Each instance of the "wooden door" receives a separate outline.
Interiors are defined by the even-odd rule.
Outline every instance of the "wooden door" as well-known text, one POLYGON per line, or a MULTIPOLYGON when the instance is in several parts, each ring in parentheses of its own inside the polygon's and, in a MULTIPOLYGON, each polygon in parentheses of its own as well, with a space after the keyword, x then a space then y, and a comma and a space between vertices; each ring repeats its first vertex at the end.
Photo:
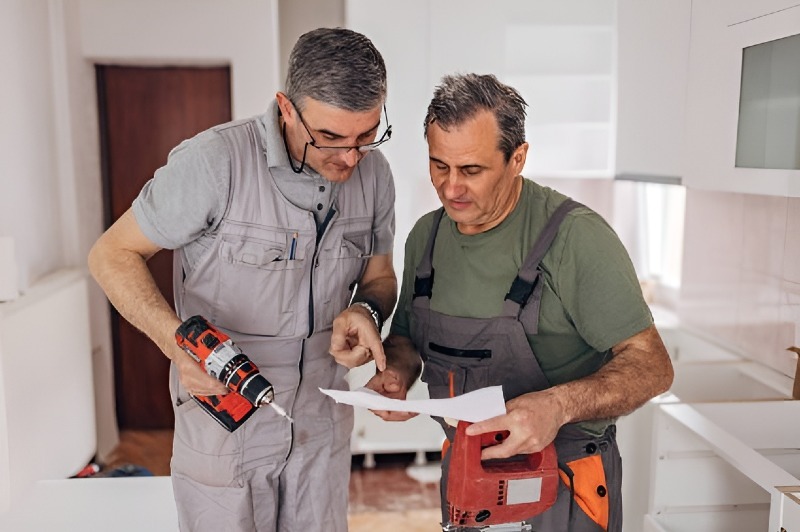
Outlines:
MULTIPOLYGON (((230 83, 229 68, 132 67, 96 65, 106 224, 107 228, 128 209, 142 187, 166 161, 169 151, 183 140, 211 126, 231 120, 230 83)), ((172 428, 174 420, 168 390, 168 360, 150 340, 121 317, 112 307, 116 410, 120 429, 151 429, 172 428)), ((172 251, 162 249, 148 263, 156 283, 169 303, 173 303, 172 276, 172 251)))

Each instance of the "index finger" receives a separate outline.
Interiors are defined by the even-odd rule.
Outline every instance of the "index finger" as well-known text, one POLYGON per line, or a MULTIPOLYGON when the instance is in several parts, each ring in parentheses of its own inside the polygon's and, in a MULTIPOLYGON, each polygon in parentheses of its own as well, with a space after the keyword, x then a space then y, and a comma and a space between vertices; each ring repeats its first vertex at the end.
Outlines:
POLYGON ((505 430, 508 430, 507 415, 503 415, 497 416, 483 421, 474 423, 466 428, 466 433, 469 436, 473 436, 489 432, 505 430))
POLYGON ((385 371, 386 367, 386 356, 383 349, 382 343, 379 337, 377 342, 371 340, 366 343, 371 352, 374 360, 379 371, 385 371))

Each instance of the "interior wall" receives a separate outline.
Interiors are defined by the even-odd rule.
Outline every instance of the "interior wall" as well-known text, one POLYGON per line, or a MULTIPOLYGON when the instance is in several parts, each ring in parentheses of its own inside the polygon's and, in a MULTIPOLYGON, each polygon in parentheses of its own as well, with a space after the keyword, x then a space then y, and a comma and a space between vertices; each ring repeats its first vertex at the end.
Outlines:
POLYGON ((343 27, 345 23, 344 6, 346 0, 277 0, 279 23, 279 76, 281 88, 286 77, 289 54, 296 41, 303 33, 321 27, 343 27))
POLYGON ((4 81, 0 86, 0 188, 0 235, 13 237, 16 251, 17 275, 16 284, 23 292, 39 278, 61 266, 65 260, 61 235, 61 208, 59 197, 54 111, 53 74, 49 32, 50 18, 47 1, 10 0, 0 3, 0 67, 4 81))
MULTIPOLYGON (((237 0, 223 3, 212 0, 117 0, 110 2, 99 0, 49 0, 52 8, 61 13, 64 53, 59 66, 66 72, 63 83, 56 91, 66 95, 68 134, 59 135, 59 143, 68 143, 72 166, 61 179, 63 189, 74 188, 74 201, 65 203, 76 219, 77 231, 75 254, 82 265, 91 246, 104 228, 94 63, 137 65, 202 65, 227 64, 231 66, 233 118, 238 119, 262 113, 278 88, 278 41, 277 0, 237 0)), ((98 420, 98 453, 102 457, 118 443, 114 412, 113 362, 109 325, 108 303, 99 288, 92 281, 90 304, 98 420)))
POLYGON ((800 198, 795 198, 688 189, 686 210, 683 270, 679 312, 682 324, 749 358, 777 369, 794 378, 797 356, 785 348, 800 345, 800 198))

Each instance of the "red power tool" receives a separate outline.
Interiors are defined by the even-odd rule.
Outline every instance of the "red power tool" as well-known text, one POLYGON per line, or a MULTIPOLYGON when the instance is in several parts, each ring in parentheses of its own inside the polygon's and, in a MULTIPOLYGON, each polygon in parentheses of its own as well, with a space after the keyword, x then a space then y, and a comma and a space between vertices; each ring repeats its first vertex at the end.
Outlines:
POLYGON ((291 421, 285 410, 273 402, 274 392, 272 385, 259 371, 255 364, 236 346, 228 336, 214 327, 204 318, 198 315, 188 319, 179 326, 175 335, 178 345, 194 358, 209 375, 216 378, 231 390, 227 395, 192 396, 194 400, 228 431, 233 432, 247 420, 259 406, 269 405, 277 412, 291 421))
POLYGON ((556 450, 552 443, 539 452, 500 460, 481 461, 481 449, 503 442, 509 435, 508 431, 492 432, 469 437, 465 432, 470 423, 459 420, 451 451, 447 489, 447 501, 450 521, 442 527, 444 532, 455 532, 468 528, 495 532, 531 530, 530 525, 523 524, 524 520, 543 512, 552 506, 556 500, 559 480, 556 450))

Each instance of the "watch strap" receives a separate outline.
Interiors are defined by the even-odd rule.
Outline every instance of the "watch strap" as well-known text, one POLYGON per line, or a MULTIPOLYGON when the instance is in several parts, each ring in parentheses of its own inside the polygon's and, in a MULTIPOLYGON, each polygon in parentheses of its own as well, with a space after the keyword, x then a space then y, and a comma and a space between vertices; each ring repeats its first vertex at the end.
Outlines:
POLYGON ((357 301, 352 303, 352 305, 357 305, 362 307, 366 309, 374 320, 377 329, 381 332, 382 326, 382 319, 378 310, 372 306, 369 302, 365 301, 357 301))

